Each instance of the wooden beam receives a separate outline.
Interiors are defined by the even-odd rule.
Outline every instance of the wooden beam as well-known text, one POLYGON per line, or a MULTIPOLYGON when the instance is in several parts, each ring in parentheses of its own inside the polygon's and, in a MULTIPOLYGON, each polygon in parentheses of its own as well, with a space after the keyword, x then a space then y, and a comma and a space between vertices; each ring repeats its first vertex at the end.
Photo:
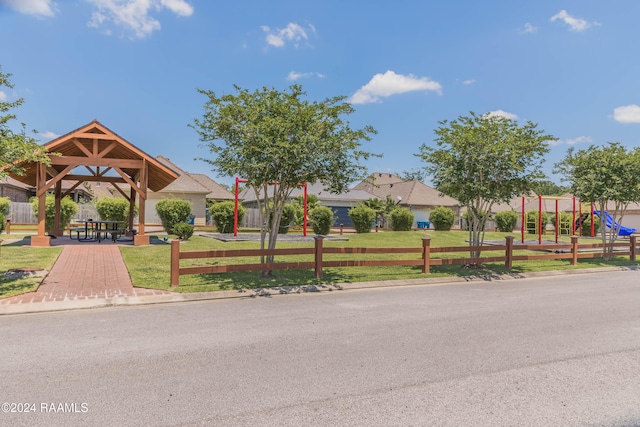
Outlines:
POLYGON ((95 158, 81 157, 69 156, 63 156, 59 157, 51 157, 51 163, 55 165, 73 165, 74 167, 81 166, 100 166, 113 167, 118 166, 122 168, 133 168, 138 169, 142 168, 143 163, 142 160, 134 159, 95 158))
POLYGON ((118 140, 118 137, 114 135, 105 134, 93 133, 78 133, 73 135, 73 137, 78 138, 94 139, 105 140, 114 140, 112 141, 118 140))
POLYGON ((82 144, 76 139, 73 139, 72 141, 76 147, 77 147, 88 157, 92 157, 92 153, 82 144))
POLYGON ((98 157, 103 157, 117 146, 118 145, 115 141, 111 143, 106 147, 99 153, 98 157))
POLYGON ((95 171, 88 166, 86 165, 84 166, 92 175, 93 176, 97 176, 97 175, 96 171, 95 171))
MULTIPOLYGON (((61 198, 63 198, 67 196, 80 185, 83 181, 77 181, 73 186, 65 191, 64 194, 62 194, 61 198)), ((67 176, 68 178, 68 175, 67 176)))
POLYGON ((68 175, 64 178, 67 180, 88 181, 91 182, 107 182, 112 183, 116 182, 119 183, 123 183, 127 182, 122 178, 118 177, 104 177, 94 176, 72 175, 68 175))
MULTIPOLYGON (((130 201, 130 197, 118 186, 114 183, 112 183, 112 186, 121 194, 128 200, 130 201)), ((134 198, 135 196, 135 190, 131 189, 132 192, 134 192, 134 198)), ((123 181, 124 183, 124 180, 123 181)))
POLYGON ((118 167, 114 167, 114 168, 131 187, 135 189, 135 191, 139 194, 141 198, 146 198, 146 193, 143 192, 141 188, 138 187, 134 181, 132 181, 130 177, 126 174, 119 168, 118 167))
POLYGON ((65 169, 52 179, 39 187, 36 192, 36 196, 40 197, 39 196, 46 193, 46 191, 66 176, 68 172, 69 172, 76 166, 67 166, 65 169))
POLYGON ((102 177, 109 171, 113 168, 110 167, 108 167, 105 169, 96 176, 102 177))

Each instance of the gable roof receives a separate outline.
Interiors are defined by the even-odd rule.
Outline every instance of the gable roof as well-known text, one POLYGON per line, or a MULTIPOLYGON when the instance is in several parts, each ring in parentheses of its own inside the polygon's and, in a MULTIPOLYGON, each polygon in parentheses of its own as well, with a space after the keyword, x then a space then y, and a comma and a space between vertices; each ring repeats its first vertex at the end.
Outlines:
POLYGON ((366 191, 384 200, 388 196, 395 201, 400 199, 399 205, 424 206, 458 206, 459 202, 453 198, 442 194, 437 190, 419 181, 404 181, 396 175, 388 173, 373 173, 366 179, 355 186, 354 189, 358 189, 366 191))
POLYGON ((165 165, 178 173, 178 178, 161 190, 164 193, 169 192, 192 193, 210 193, 209 189, 196 180, 187 172, 175 165, 170 159, 163 156, 157 156, 156 159, 161 164, 165 165))
POLYGON ((208 176, 204 174, 188 174, 206 188, 210 190, 210 192, 206 197, 207 199, 222 200, 235 200, 234 194, 212 179, 208 176))
MULTIPOLYGON (((51 153, 60 153, 63 158, 86 158, 86 166, 119 167, 123 172, 131 177, 138 173, 139 167, 132 166, 142 160, 148 164, 148 188, 154 191, 159 191, 179 177, 174 171, 159 162, 96 120, 42 145, 51 153)), ((25 174, 21 175, 10 174, 14 178, 28 185, 36 186, 36 179, 37 163, 31 162, 22 164, 25 174)), ((51 156, 54 163, 50 167, 56 170, 51 172, 61 173, 67 166, 57 161, 57 157, 51 156)))

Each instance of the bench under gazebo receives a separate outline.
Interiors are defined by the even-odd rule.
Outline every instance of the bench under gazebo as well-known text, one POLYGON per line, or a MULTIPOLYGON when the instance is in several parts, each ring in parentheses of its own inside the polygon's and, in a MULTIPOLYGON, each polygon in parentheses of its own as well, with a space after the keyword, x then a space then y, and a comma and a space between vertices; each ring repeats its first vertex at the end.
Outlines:
POLYGON ((55 236, 62 236, 64 232, 64 224, 60 224, 60 200, 84 182, 108 182, 130 202, 128 229, 132 230, 137 226, 134 236, 134 245, 149 245, 149 236, 145 234, 145 204, 148 190, 159 191, 178 178, 178 174, 121 137, 96 120, 90 123, 51 141, 43 146, 50 154, 50 167, 40 162, 30 162, 22 164, 24 175, 10 174, 14 179, 35 187, 38 200, 38 233, 31 238, 31 246, 50 246, 50 236, 45 234, 46 193, 52 190, 55 197, 55 216, 53 229, 48 234, 55 236), (62 188, 63 179, 75 183, 63 193, 62 188), (138 223, 134 224, 136 197, 138 198, 138 223), (128 193, 118 185, 129 185, 128 193))

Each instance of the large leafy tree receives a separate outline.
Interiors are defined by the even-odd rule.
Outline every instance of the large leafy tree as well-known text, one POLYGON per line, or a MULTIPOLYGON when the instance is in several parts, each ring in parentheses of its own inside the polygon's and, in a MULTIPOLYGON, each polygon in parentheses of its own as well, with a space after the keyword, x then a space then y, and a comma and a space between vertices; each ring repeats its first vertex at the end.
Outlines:
MULTIPOLYGON (((593 202, 601 213, 607 211, 616 223, 621 224, 628 205, 632 202, 640 202, 640 147, 628 150, 618 142, 611 142, 606 145, 598 147, 593 145, 585 149, 575 151, 573 147, 569 149, 564 159, 555 165, 555 171, 564 175, 566 181, 570 183, 572 193, 584 202, 593 202)), ((613 226, 609 228, 603 224, 600 229, 603 246, 603 254, 605 258, 610 258, 613 252, 612 244, 618 236, 620 229, 613 226)))
MULTIPOLYGON (((214 91, 197 89, 207 97, 202 118, 197 118, 191 126, 199 133, 201 141, 206 142, 213 158, 204 160, 211 164, 218 173, 228 176, 240 175, 255 192, 263 226, 261 230, 261 247, 275 248, 283 209, 291 193, 300 183, 320 181, 328 191, 339 193, 347 189, 348 184, 366 173, 360 162, 373 154, 361 150, 361 141, 368 141, 375 130, 369 126, 359 129, 352 129, 345 117, 354 112, 353 107, 340 96, 326 99, 320 102, 305 100, 306 94, 300 85, 293 85, 283 91, 265 87, 251 92, 234 85, 235 93, 218 96, 214 91)), ((274 262, 271 255, 262 260, 267 263, 274 262)), ((270 271, 266 268, 262 275, 269 275, 270 271)))
MULTIPOLYGON (((24 99, 20 98, 13 101, 4 101, 0 99, 0 180, 6 178, 9 173, 20 174, 24 172, 19 163, 27 161, 39 161, 49 164, 49 158, 45 150, 38 143, 35 139, 26 132, 26 125, 21 122, 20 130, 16 132, 11 126, 11 122, 16 119, 16 115, 10 112, 24 103, 24 99)), ((10 89, 14 87, 10 79, 12 74, 3 73, 0 67, 0 94, 3 88, 10 89)))
MULTIPOLYGON (((514 196, 525 193, 531 190, 535 181, 545 176, 541 170, 544 155, 548 150, 548 142, 556 139, 538 129, 536 124, 528 122, 521 126, 516 121, 506 118, 472 113, 468 116, 461 116, 452 121, 442 121, 436 130, 435 147, 425 144, 420 147, 417 156, 428 164, 425 168, 437 190, 458 200, 462 206, 466 207, 468 213, 469 237, 469 246, 479 246, 483 244, 485 226, 493 205, 502 202, 509 202, 514 196)), ((471 251, 471 258, 479 257, 478 251, 471 251)))

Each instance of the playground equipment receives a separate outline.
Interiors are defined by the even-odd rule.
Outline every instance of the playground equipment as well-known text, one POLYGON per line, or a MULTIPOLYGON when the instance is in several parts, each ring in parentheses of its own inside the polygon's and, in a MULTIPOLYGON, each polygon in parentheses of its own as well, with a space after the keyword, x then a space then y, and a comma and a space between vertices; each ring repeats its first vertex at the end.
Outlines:
POLYGON ((612 229, 612 225, 614 230, 616 230, 619 236, 629 236, 637 231, 635 228, 631 228, 623 226, 613 220, 612 216, 606 211, 602 213, 598 210, 593 210, 594 214, 600 218, 601 224, 605 222, 608 229, 612 229), (607 222, 603 221, 603 215, 606 219, 607 222))
MULTIPOLYGON (((238 229, 238 215, 239 193, 239 184, 248 182, 247 180, 236 177, 235 184, 235 195, 234 218, 234 237, 237 237, 238 229)), ((298 184, 299 187, 303 187, 304 192, 303 201, 303 209, 304 213, 303 218, 303 234, 306 238, 307 234, 307 191, 308 187, 307 182, 303 184, 298 184)), ((279 182, 274 182, 269 184, 279 185, 279 182)))

